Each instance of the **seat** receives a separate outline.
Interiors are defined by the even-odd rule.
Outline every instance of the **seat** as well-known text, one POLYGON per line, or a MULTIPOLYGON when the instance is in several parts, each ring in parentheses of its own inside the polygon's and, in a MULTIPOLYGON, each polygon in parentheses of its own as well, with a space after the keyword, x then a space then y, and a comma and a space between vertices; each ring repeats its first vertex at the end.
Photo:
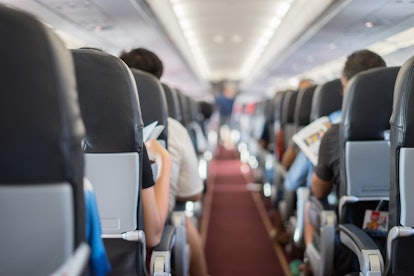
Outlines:
POLYGON ((341 109, 342 103, 342 92, 343 94, 342 84, 340 79, 335 79, 318 86, 315 91, 313 97, 310 117, 310 121, 312 122, 321 117, 326 116, 336 111, 341 109))
MULTIPOLYGON (((294 90, 289 90, 284 93, 282 110, 281 123, 281 128, 283 132, 284 149, 286 150, 288 143, 292 137, 295 132, 294 115, 298 91, 294 90)), ((283 191, 283 181, 285 176, 287 172, 285 167, 280 163, 276 163, 276 171, 278 174, 275 180, 275 189, 278 191, 283 191)), ((289 217, 288 210, 291 210, 291 208, 287 207, 285 202, 280 202, 278 207, 282 216, 284 222, 289 217)))
MULTIPOLYGON (((316 86, 314 85, 309 87, 301 89, 297 92, 296 101, 293 112, 293 125, 287 126, 291 128, 293 132, 292 135, 300 130, 305 126, 309 124, 310 120, 310 116, 313 96, 316 86)), ((290 190, 284 190, 284 200, 280 202, 279 206, 283 219, 291 225, 288 228, 294 229, 297 225, 295 212, 296 206, 296 190, 288 191, 290 190)))
POLYGON ((414 92, 413 79, 414 57, 410 57, 403 65, 400 70, 395 84, 393 109, 390 121, 391 126, 390 133, 391 163, 391 170, 389 218, 388 226, 389 230, 387 242, 385 275, 414 275, 414 268, 412 264, 411 252, 414 247, 414 223, 412 218, 413 202, 411 197, 413 193, 413 187, 412 182, 413 176, 412 165, 414 160, 413 153, 414 138, 413 133, 414 92))
MULTIPOLYGON (((331 113, 341 109, 342 101, 342 85, 340 79, 336 79, 317 86, 313 94, 310 113, 310 123, 321 117, 330 115, 331 113)), ((304 245, 304 226, 305 222, 304 218, 305 210, 305 206, 310 194, 310 189, 307 187, 299 187, 296 191, 296 220, 294 220, 293 239, 293 241, 297 247, 302 248, 304 245)), ((305 123, 306 117, 303 117, 303 123, 305 123)))
POLYGON ((342 119, 339 126, 340 150, 340 163, 341 177, 337 192, 339 199, 338 216, 332 211, 322 211, 321 213, 327 223, 322 225, 319 232, 314 239, 315 243, 307 246, 306 253, 312 266, 316 271, 316 275, 326 275, 332 273, 334 263, 335 225, 338 221, 338 225, 340 241, 360 257, 359 261, 360 265, 364 263, 362 259, 367 258, 370 262, 369 266, 359 268, 363 274, 372 273, 380 273, 383 263, 381 253, 373 242, 367 242, 366 238, 357 239, 357 235, 361 234, 361 237, 369 237, 362 229, 365 210, 369 209, 374 210, 379 207, 380 203, 388 198, 389 192, 389 144, 384 138, 384 132, 389 129, 389 118, 391 113, 393 92, 395 80, 399 67, 373 69, 357 74, 348 85, 342 107, 342 119), (366 106, 371 106, 368 113, 366 106))
MULTIPOLYGON (((75 63, 80 105, 86 128, 86 136, 84 140, 84 147, 86 162, 86 176, 93 181, 101 220, 104 242, 112 268, 112 275, 140 275, 147 274, 146 267, 146 255, 145 234, 143 230, 142 201, 140 197, 142 170, 141 166, 142 162, 143 143, 142 130, 143 126, 139 101, 134 79, 129 69, 120 59, 98 50, 90 49, 72 50, 75 63)), ((167 247, 171 247, 175 237, 174 229, 165 228, 161 242, 166 241, 167 247)), ((152 256, 158 251, 166 251, 154 249, 152 256)), ((168 270, 169 262, 165 266, 168 270)))
POLYGON ((294 120, 295 108, 297 101, 296 102, 298 95, 298 91, 292 90, 290 90, 285 93, 282 110, 283 113, 282 118, 282 125, 284 132, 284 139, 286 146, 289 141, 295 132, 295 124, 294 120))
POLYGON ((273 102, 273 128, 272 126, 273 132, 270 138, 274 140, 274 155, 272 159, 273 165, 266 167, 265 175, 271 186, 271 201, 275 203, 278 199, 278 195, 282 193, 282 188, 280 183, 282 183, 286 171, 281 162, 284 150, 285 150, 285 145, 283 127, 282 128, 283 105, 286 91, 281 91, 276 93, 273 102))
MULTIPOLYGON (((159 80, 149 73, 133 68, 131 70, 136 82, 141 105, 142 117, 145 124, 157 121, 165 127, 158 139, 164 142, 167 147, 168 143, 168 110, 166 96, 162 85, 159 80)), ((188 258, 189 253, 187 249, 186 242, 185 213, 183 212, 176 213, 174 212, 166 226, 174 229, 176 234, 174 246, 170 252, 170 250, 164 251, 163 255, 167 263, 170 262, 173 264, 173 270, 175 275, 187 275, 187 268, 189 267, 188 258)), ((151 257, 151 262, 155 262, 156 258, 156 254, 151 257)))
POLYGON ((155 121, 158 121, 158 124, 164 126, 164 128, 157 140, 159 141, 163 141, 165 147, 168 149, 168 110, 167 103, 163 88, 160 82, 152 75, 139 69, 131 68, 137 86, 139 99, 141 104, 142 119, 145 126, 155 121))
POLYGON ((77 101, 76 84, 71 56, 60 39, 46 26, 32 15, 0 4, 0 34, 4 42, 0 45, 2 61, 0 67, 0 75, 2 87, 0 95, 0 108, 1 112, 0 125, 2 133, 0 140, 0 218, 1 222, 0 249, 0 275, 49 275, 54 273, 72 275, 79 275, 84 271, 89 255, 89 247, 85 242, 85 208, 83 182, 84 159, 81 145, 84 129, 77 101))
POLYGON ((177 121, 181 121, 182 120, 182 116, 178 97, 177 92, 175 89, 164 83, 162 83, 162 86, 164 90, 165 96, 167 102, 168 110, 169 117, 176 119, 177 121))

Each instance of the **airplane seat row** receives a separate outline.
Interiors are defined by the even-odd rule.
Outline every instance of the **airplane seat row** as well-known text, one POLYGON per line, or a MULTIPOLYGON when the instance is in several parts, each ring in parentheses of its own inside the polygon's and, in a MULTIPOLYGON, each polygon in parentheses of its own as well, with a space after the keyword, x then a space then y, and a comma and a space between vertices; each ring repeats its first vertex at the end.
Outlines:
MULTIPOLYGON (((131 68, 131 70, 136 80, 142 111, 142 116, 145 126, 155 121, 164 126, 164 128, 157 140, 162 142, 168 150, 168 121, 169 113, 167 97, 165 92, 168 85, 162 84, 157 78, 150 74, 139 69, 131 68)), ((176 265, 174 265, 174 275, 186 275, 189 264, 188 262, 190 253, 187 247, 185 220, 185 213, 174 211, 170 214, 170 218, 166 223, 167 226, 173 226, 175 229, 175 244, 172 252, 168 253, 169 249, 164 253, 172 255, 166 258, 176 265)), ((155 261, 157 254, 150 256, 155 261)))
POLYGON ((0 105, 1 114, 0 125, 2 133, 0 140, 0 207, 1 232, 0 239, 1 248, 0 275, 39 275, 62 274, 79 275, 89 270, 85 267, 88 261, 90 248, 86 243, 86 220, 83 178, 84 174, 84 159, 81 143, 84 133, 84 128, 77 101, 76 82, 71 54, 56 35, 46 26, 29 14, 0 4, 0 34, 5 43, 1 43, 1 58, 0 75, 2 86, 0 105))
MULTIPOLYGON (((387 191, 389 195, 388 217, 386 234, 383 243, 379 244, 372 237, 368 236, 358 228, 348 224, 339 225, 341 241, 351 249, 358 257, 360 274, 365 275, 410 275, 414 272, 410 253, 414 244, 414 234, 412 216, 412 201, 408 199, 411 195, 412 187, 412 148, 414 137, 411 130, 413 125, 412 116, 413 109, 414 75, 413 71, 414 65, 414 56, 406 61, 398 71, 395 81, 395 85, 391 88, 393 93, 392 98, 393 103, 389 118, 390 129, 389 154, 389 167, 385 169, 389 174, 389 178, 385 179, 387 191)), ((385 106, 388 112, 389 106, 385 106)), ((396 67, 389 70, 396 70, 396 67)))
POLYGON ((414 247, 414 224, 412 210, 414 210, 413 202, 411 198, 413 191, 413 155, 414 135, 413 131, 414 119, 414 57, 410 57, 402 66, 398 74, 394 90, 393 109, 390 121, 390 146, 391 150, 390 157, 390 194, 388 232, 386 254, 385 275, 410 275, 414 274, 414 267, 412 264, 411 252, 414 247))
MULTIPOLYGON (((142 200, 140 195, 143 141, 141 109, 135 80, 129 68, 118 58, 94 49, 67 50, 58 37, 45 25, 31 15, 5 6, 0 6, 2 24, 0 30, 9 43, 3 46, 3 61, 1 68, 4 87, 1 126, 10 135, 3 135, 1 141, 3 165, 0 174, 1 183, 0 194, 2 210, 2 254, 0 272, 5 275, 85 275, 103 267, 85 265, 97 257, 96 244, 90 241, 89 233, 100 239, 101 225, 105 247, 112 267, 112 275, 147 275, 145 236, 141 211, 142 200), (87 176, 92 182, 101 220, 96 220, 98 214, 90 214, 97 209, 91 208, 90 186, 84 184, 87 176), (26 51, 27 45, 31 46, 31 51, 26 51), (10 54, 12 49, 17 55, 10 54)), ((165 226, 161 244, 152 250, 151 274, 168 275, 173 269, 178 270, 179 262, 170 258, 176 244, 176 227, 165 226)), ((183 272, 175 275, 187 275, 184 267, 183 272)))
POLYGON ((386 136, 389 129, 389 118, 391 114, 392 102, 395 81, 399 68, 395 67, 373 69, 360 73, 352 79, 344 93, 342 108, 342 118, 339 125, 341 178, 337 193, 339 200, 337 211, 320 209, 321 225, 314 235, 313 243, 307 245, 305 252, 315 275, 331 275, 335 269, 336 273, 341 269, 350 269, 352 265, 340 263, 333 258, 338 252, 338 246, 335 242, 337 228, 341 242, 359 256, 360 271, 364 274, 371 273, 380 273, 383 266, 381 251, 376 247, 374 242, 365 242, 372 233, 362 231, 365 214, 365 210, 381 211, 384 201, 388 200, 389 190, 389 146, 386 136), (355 244, 358 236, 365 237, 355 244))
MULTIPOLYGON (((288 105, 284 107, 286 111, 286 117, 288 120, 290 116, 289 112, 293 111, 293 123, 290 127, 288 122, 285 129, 290 132, 286 138, 290 138, 285 142, 290 144, 292 139, 293 135, 299 131, 310 122, 310 117, 313 97, 316 86, 312 84, 312 86, 305 88, 300 89, 300 90, 294 94, 296 95, 294 104, 291 102, 292 98, 288 98, 288 101, 284 101, 288 105)), ((283 219, 288 224, 290 219, 293 216, 296 209, 296 190, 290 190, 284 189, 284 198, 279 204, 279 208, 282 215, 283 219)), ((294 225, 289 227, 295 227, 296 222, 293 222, 294 225)), ((283 181, 278 184, 283 186, 283 181)))
MULTIPOLYGON (((340 110, 342 101, 342 86, 339 78, 316 86, 318 87, 312 86, 304 90, 308 90, 308 97, 311 97, 311 100, 308 100, 301 104, 302 106, 305 104, 307 108, 303 108, 302 114, 302 120, 298 119, 301 128, 318 119, 324 116, 328 116, 334 112, 340 110), (309 108, 309 103, 311 104, 309 108)), ((289 222, 288 224, 290 228, 289 232, 293 233, 292 241, 297 248, 304 248, 304 227, 305 221, 304 217, 305 211, 305 206, 310 194, 310 189, 306 186, 300 186, 284 199, 287 201, 291 200, 292 202, 285 204, 291 208, 297 207, 294 215, 289 218, 289 222)))

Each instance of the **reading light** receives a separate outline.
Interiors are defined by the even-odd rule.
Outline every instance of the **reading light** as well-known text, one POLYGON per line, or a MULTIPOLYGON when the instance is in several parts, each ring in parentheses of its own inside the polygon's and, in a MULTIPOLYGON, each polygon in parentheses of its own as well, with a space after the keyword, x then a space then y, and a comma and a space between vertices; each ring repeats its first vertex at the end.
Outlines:
POLYGON ((373 22, 369 21, 368 21, 366 22, 365 23, 365 27, 368 28, 373 28, 374 24, 373 26, 373 22))

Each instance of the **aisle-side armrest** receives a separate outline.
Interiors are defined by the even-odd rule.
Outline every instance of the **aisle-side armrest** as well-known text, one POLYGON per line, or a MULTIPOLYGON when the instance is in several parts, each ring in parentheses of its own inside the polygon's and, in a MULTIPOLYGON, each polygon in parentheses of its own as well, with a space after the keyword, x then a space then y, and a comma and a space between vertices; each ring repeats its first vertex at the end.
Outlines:
POLYGON ((81 275, 85 268, 88 262, 90 254, 90 246, 85 243, 81 243, 77 248, 73 255, 60 267, 54 272, 50 275, 53 276, 58 276, 63 275, 72 276, 81 275))
POLYGON ((356 254, 358 258, 360 266, 360 270, 363 275, 382 275, 384 268, 384 262, 380 251, 374 241, 370 238, 368 234, 361 229, 354 225, 350 224, 345 224, 343 225, 339 225, 340 241, 346 246, 356 254))
POLYGON ((155 247, 153 249, 151 256, 151 275, 169 275, 171 270, 171 256, 172 250, 175 245, 176 237, 176 230, 174 226, 170 225, 165 225, 164 228, 160 243, 155 247))

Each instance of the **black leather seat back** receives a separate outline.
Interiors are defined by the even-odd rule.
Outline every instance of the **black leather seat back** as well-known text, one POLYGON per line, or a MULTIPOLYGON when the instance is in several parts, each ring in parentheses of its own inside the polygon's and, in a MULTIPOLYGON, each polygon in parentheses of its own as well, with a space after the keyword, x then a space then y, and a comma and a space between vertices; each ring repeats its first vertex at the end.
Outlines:
POLYGON ((79 92, 79 100, 87 132, 84 141, 84 151, 87 153, 108 153, 135 152, 142 153, 142 133, 143 123, 141 117, 141 111, 137 91, 130 71, 119 59, 102 51, 90 49, 71 50, 75 61, 79 92))
POLYGON ((164 83, 162 83, 162 84, 164 90, 168 108, 168 111, 169 117, 176 119, 177 121, 181 121, 182 117, 180 105, 178 97, 177 92, 175 89, 164 83))
MULTIPOLYGON (((390 128, 389 119, 391 114, 393 94, 395 81, 399 68, 396 67, 373 69, 360 73, 351 80, 344 94, 344 100, 342 110, 342 120, 340 124, 340 160, 341 178, 339 188, 339 195, 349 195, 364 198, 376 198, 387 197, 389 194, 389 145, 384 136, 386 132, 390 128)), ((362 218, 352 215, 347 217, 361 222, 354 222, 356 225, 362 223, 362 218)), ((361 211, 364 208, 356 208, 361 211)))
POLYGON ((391 176, 390 195, 389 218, 388 228, 395 231, 395 239, 391 241, 391 235, 388 236, 391 251, 387 251, 387 269, 388 275, 410 275, 414 274, 411 255, 414 244, 414 237, 412 230, 414 226, 413 215, 413 203, 412 196, 414 187, 413 182, 414 146, 414 60, 414 56, 405 62, 401 68, 395 85, 394 96, 393 111, 390 121, 391 127, 390 136, 391 158, 391 176))
POLYGON ((342 103, 342 84, 340 79, 335 79, 318 86, 315 91, 312 102, 312 105, 310 117, 310 121, 313 121, 323 116, 327 116, 333 112, 341 109, 342 103))
POLYGON ((128 67, 118 58, 98 50, 88 49, 72 50, 75 65, 79 94, 79 101, 86 128, 86 135, 84 141, 84 147, 86 162, 86 175, 93 183, 101 219, 102 233, 106 236, 115 234, 116 238, 105 238, 104 242, 108 257, 112 267, 111 275, 142 275, 144 263, 140 243, 136 241, 125 241, 119 236, 125 233, 143 229, 142 202, 140 198, 141 180, 142 182, 143 125, 140 106, 134 77, 128 67))
POLYGON ((283 130, 284 128, 285 143, 288 143, 290 139, 293 135, 295 133, 294 116, 298 93, 297 91, 290 90, 286 92, 283 103, 282 126, 283 130))
POLYGON ((295 105, 294 117, 294 121, 296 129, 296 133, 298 131, 305 126, 309 124, 310 120, 310 116, 312 104, 313 97, 316 87, 314 84, 313 86, 307 87, 299 90, 297 98, 297 101, 295 105))
POLYGON ((0 98, 0 127, 2 134, 0 138, 0 200, 1 204, 0 275, 48 275, 60 266, 65 260, 71 256, 76 246, 85 240, 85 210, 83 185, 84 163, 81 141, 84 134, 84 129, 77 100, 76 83, 71 55, 62 42, 47 26, 28 13, 0 5, 0 33, 3 42, 0 46, 1 63, 0 68, 1 89, 0 98))
POLYGON ((165 141, 166 148, 168 148, 168 109, 166 100, 163 88, 159 80, 154 76, 146 72, 133 68, 131 70, 135 78, 136 84, 138 89, 138 93, 141 105, 142 119, 145 126, 155 121, 158 121, 158 124, 165 126, 158 138, 160 140, 165 141))

